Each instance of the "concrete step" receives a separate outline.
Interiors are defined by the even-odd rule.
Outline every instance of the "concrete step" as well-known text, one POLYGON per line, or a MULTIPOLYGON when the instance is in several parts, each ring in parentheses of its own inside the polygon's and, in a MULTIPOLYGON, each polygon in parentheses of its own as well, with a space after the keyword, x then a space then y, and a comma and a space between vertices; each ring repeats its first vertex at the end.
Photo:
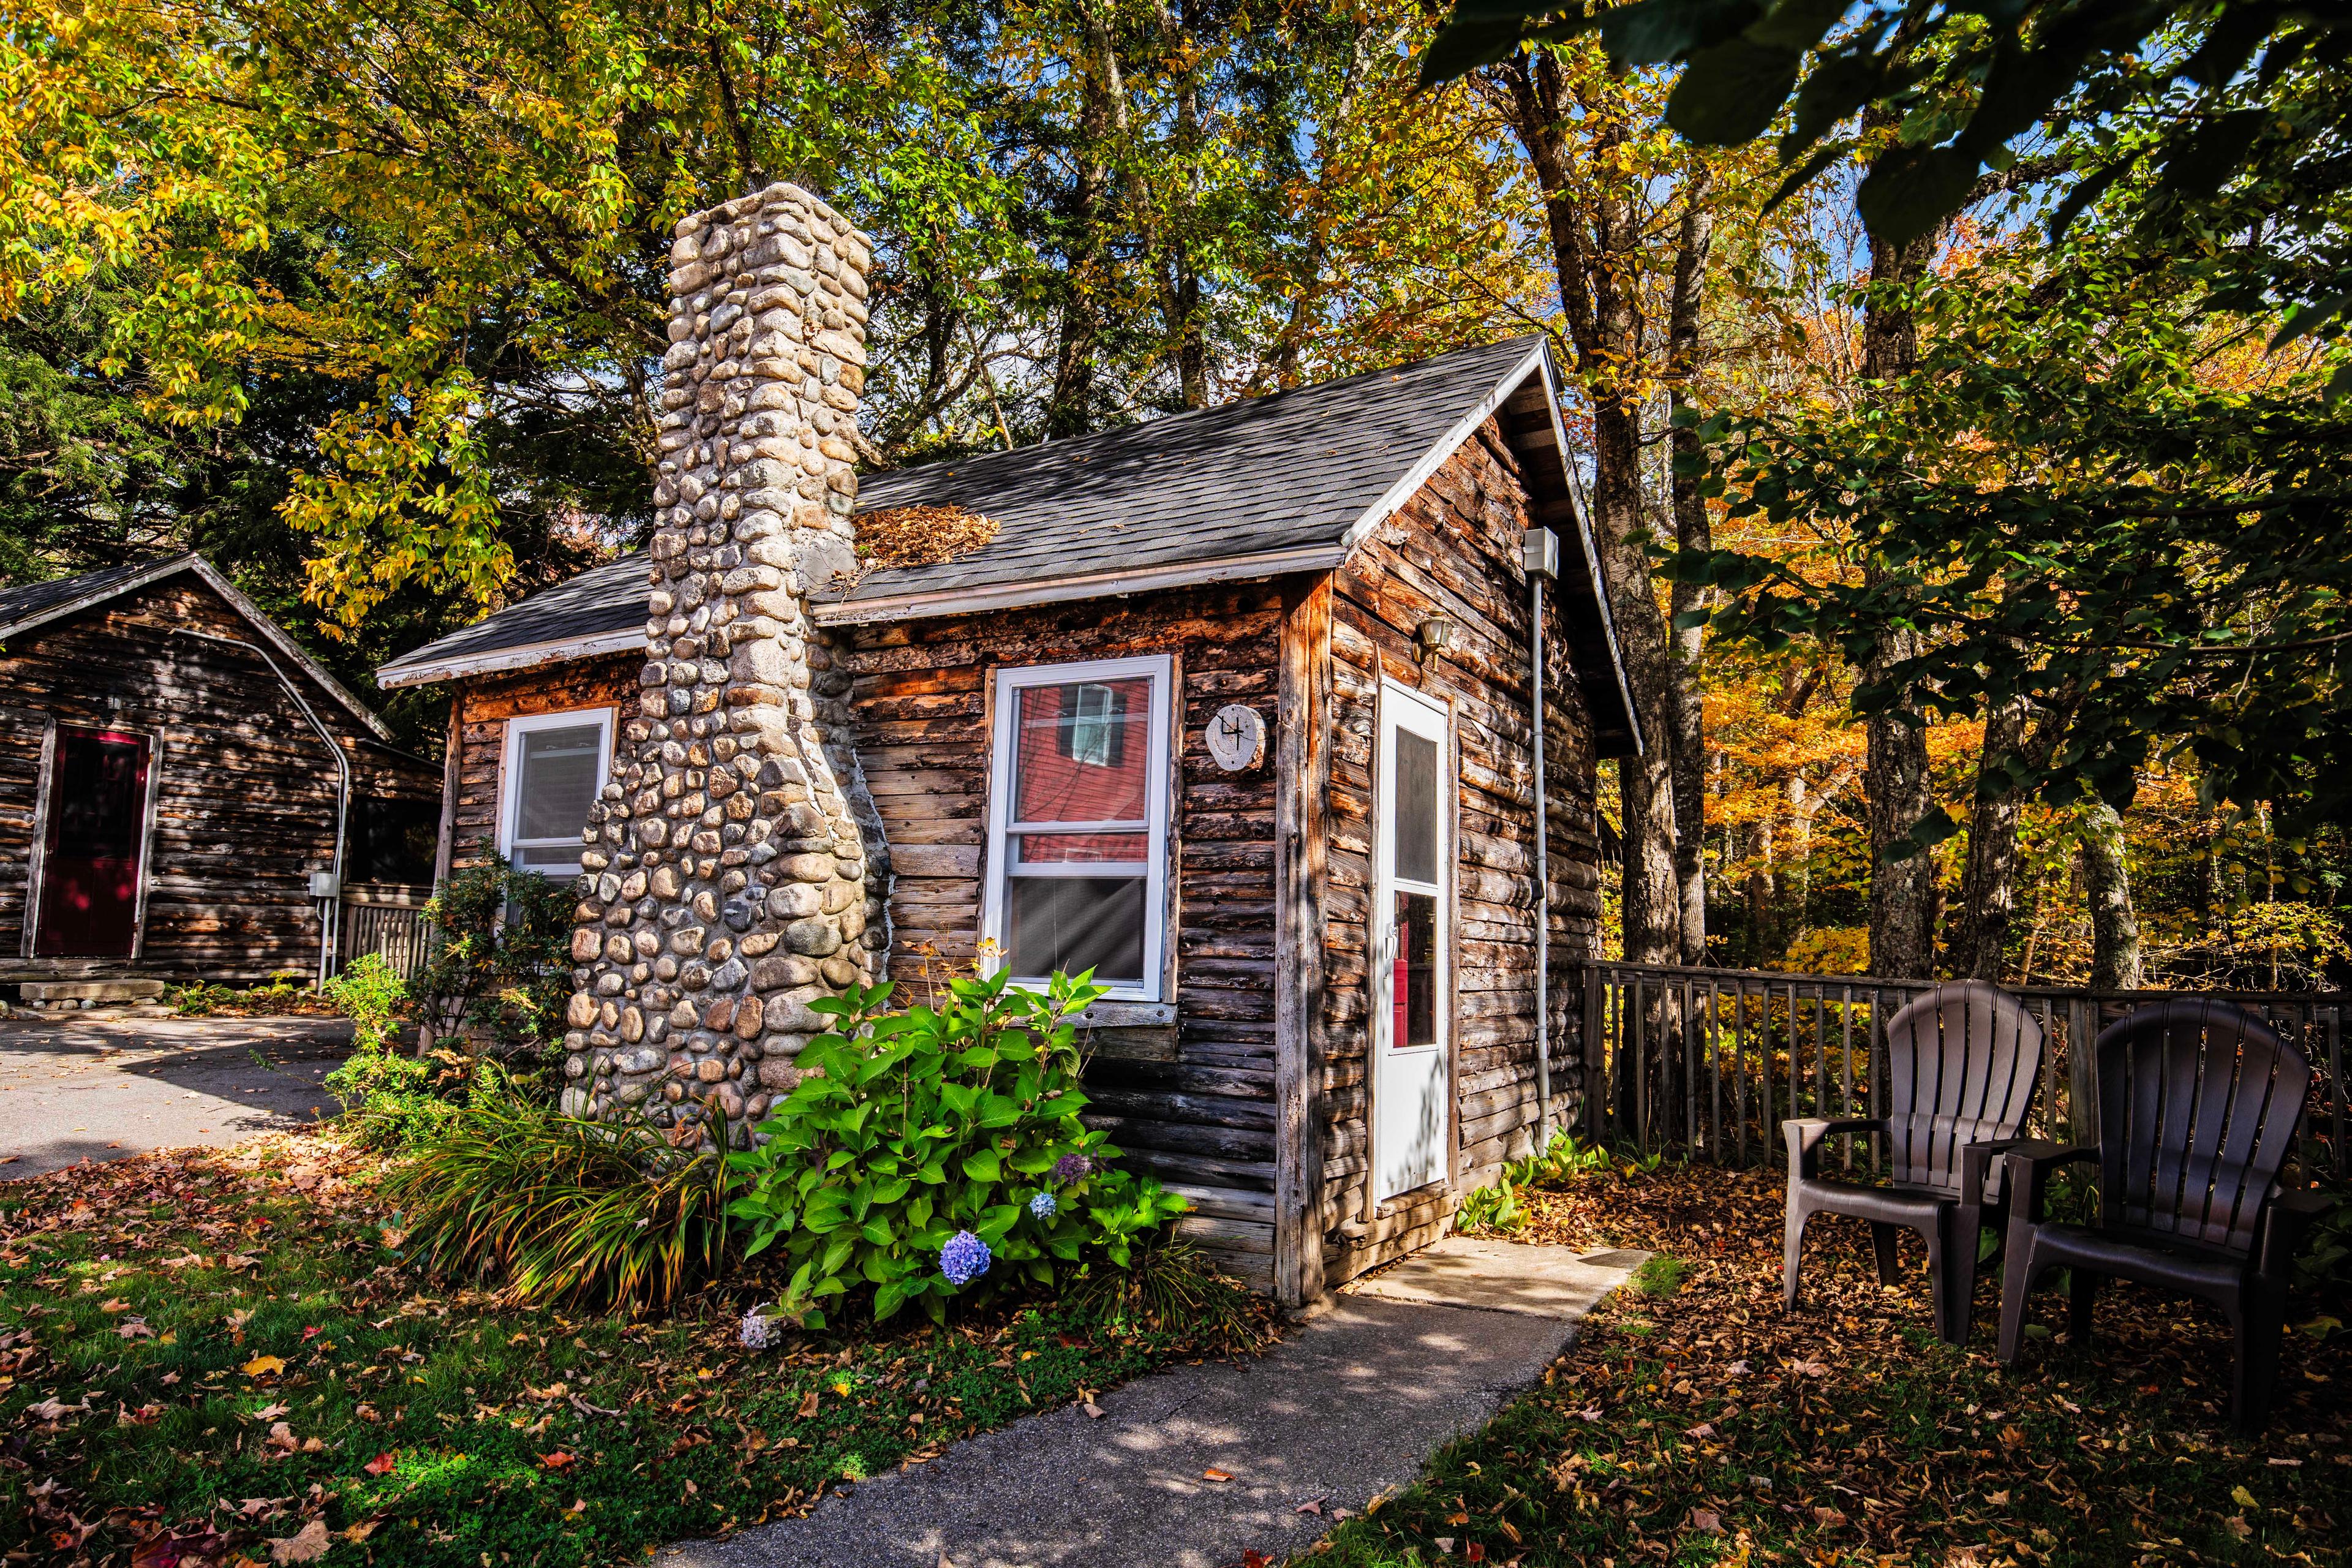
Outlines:
POLYGON ((65 1005, 81 1007, 146 1001, 161 997, 166 986, 163 979, 120 977, 64 981, 26 981, 19 985, 21 999, 30 1006, 65 1005))

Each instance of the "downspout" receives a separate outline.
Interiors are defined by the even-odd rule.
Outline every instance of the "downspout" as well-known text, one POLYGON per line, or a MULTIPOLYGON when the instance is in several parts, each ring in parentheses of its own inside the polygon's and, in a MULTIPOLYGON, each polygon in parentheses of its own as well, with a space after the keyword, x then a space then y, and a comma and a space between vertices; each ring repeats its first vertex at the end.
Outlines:
POLYGON ((1525 534, 1523 559, 1530 588, 1531 693, 1536 901, 1536 1060, 1538 1114, 1533 1154, 1541 1155, 1548 1147, 1550 1114, 1549 967, 1549 900, 1546 770, 1547 736, 1545 695, 1544 581, 1558 574, 1559 544, 1557 535, 1548 529, 1534 528, 1525 534))
POLYGON ((331 866, 334 891, 321 909, 321 942, 317 985, 321 990, 330 977, 333 952, 339 932, 342 866, 352 782, 348 757, 331 731, 325 727, 296 685, 262 647, 240 639, 185 627, 174 627, 172 634, 202 638, 246 649, 262 659, 333 755, 339 773, 338 805, 331 866))

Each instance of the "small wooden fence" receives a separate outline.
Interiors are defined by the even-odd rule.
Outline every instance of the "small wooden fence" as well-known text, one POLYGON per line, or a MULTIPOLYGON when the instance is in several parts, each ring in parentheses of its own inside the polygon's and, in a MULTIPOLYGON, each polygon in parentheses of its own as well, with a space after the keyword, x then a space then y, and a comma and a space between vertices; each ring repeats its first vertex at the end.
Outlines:
MULTIPOLYGON (((1586 1135, 1729 1164, 1776 1163, 1783 1158, 1779 1126, 1783 1117, 1873 1117, 1883 1113, 1885 1026, 1903 1005, 1936 982, 1604 963, 1586 967, 1586 1135)), ((2097 1127, 2095 1070, 2088 1047, 2099 1031, 2136 1006, 2185 994, 2009 986, 2042 1025, 2048 1043, 2028 1131, 2050 1138, 2090 1138, 2097 1127)), ((2304 1125, 2307 1162, 2347 1172, 2343 1040, 2349 997, 2342 994, 2200 993, 2243 1007, 2305 1047, 2316 1075, 2304 1125)), ((1852 1140, 1842 1140, 1849 1165, 1855 1159, 1852 1140)))
POLYGON ((383 958, 405 981, 414 980, 430 960, 433 934, 423 907, 432 889, 383 886, 347 888, 340 913, 341 926, 337 960, 339 972, 363 954, 373 953, 383 958))

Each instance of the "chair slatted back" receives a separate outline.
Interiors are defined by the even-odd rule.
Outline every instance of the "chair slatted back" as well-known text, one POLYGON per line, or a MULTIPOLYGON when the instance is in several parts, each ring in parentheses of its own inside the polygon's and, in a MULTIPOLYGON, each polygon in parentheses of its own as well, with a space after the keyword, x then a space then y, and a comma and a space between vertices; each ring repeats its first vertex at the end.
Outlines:
POLYGON ((2108 1228, 2151 1232, 2242 1254, 2252 1251, 2258 1215, 2291 1146, 2312 1075, 2304 1050, 2245 1011, 2219 1001, 2177 998, 2138 1009, 2102 1033, 2097 1043, 2101 1100, 2102 1223, 2108 1228))
POLYGON ((1888 1131, 1894 1180, 1957 1195, 1960 1187, 1960 1148, 1972 1142, 2016 1136, 2030 1109, 2044 1048, 2043 1028, 2016 998, 1984 982, 1970 980, 1940 985, 1909 1003, 1888 1022, 1888 1131))

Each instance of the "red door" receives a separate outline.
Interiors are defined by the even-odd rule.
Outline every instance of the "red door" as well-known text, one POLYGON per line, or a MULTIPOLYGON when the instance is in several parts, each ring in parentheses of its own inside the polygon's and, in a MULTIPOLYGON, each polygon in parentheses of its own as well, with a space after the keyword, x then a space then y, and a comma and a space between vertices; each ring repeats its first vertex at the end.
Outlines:
POLYGON ((139 885, 150 757, 148 739, 133 734, 59 727, 52 772, 36 951, 42 957, 131 957, 137 931, 139 885))

